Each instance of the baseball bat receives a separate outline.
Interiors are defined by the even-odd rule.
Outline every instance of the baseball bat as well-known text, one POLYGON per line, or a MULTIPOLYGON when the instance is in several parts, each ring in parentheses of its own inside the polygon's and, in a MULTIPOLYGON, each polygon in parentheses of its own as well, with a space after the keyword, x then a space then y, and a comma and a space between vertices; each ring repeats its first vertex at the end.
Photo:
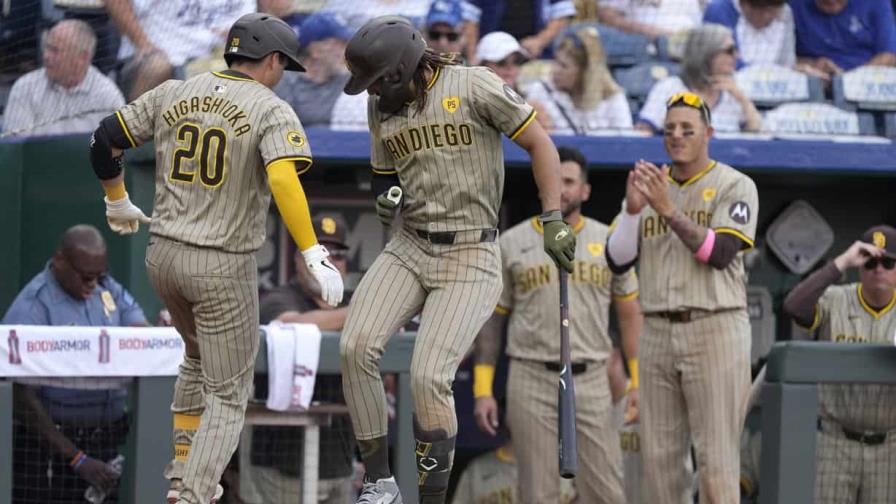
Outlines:
POLYGON ((576 417, 575 394, 571 360, 569 336, 568 299, 568 281, 566 269, 559 268, 560 302, 560 339, 561 369, 559 378, 558 399, 558 432, 559 466, 560 476, 567 479, 574 478, 577 470, 576 417))

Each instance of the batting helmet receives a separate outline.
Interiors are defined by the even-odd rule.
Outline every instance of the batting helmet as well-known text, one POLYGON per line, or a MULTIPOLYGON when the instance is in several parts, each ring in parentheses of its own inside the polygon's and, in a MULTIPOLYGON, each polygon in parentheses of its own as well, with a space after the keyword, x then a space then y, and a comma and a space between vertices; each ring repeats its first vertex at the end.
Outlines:
POLYGON ((234 56, 240 56, 252 59, 260 59, 273 52, 279 52, 287 56, 287 63, 286 70, 303 72, 306 70, 297 59, 300 48, 296 34, 289 25, 277 17, 261 13, 250 13, 239 18, 231 28, 228 34, 224 58, 230 65, 234 56))
POLYGON ((364 24, 348 43, 345 51, 346 63, 352 75, 343 90, 350 95, 359 94, 379 79, 384 78, 380 90, 380 110, 384 112, 395 112, 411 99, 410 83, 426 48, 426 44, 422 36, 405 18, 398 16, 382 16, 373 19, 364 24))

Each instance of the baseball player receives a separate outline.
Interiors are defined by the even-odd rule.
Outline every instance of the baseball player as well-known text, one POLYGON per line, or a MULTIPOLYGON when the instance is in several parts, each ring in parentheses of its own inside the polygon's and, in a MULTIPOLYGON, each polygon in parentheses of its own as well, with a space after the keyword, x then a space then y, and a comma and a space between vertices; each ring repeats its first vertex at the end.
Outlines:
POLYGON ((238 19, 229 32, 225 57, 229 70, 200 75, 185 82, 169 80, 102 121, 91 141, 91 161, 106 193, 106 217, 111 228, 122 235, 136 232, 140 223, 151 224, 146 260, 150 280, 171 314, 174 325, 185 341, 185 355, 175 387, 173 404, 175 457, 165 472, 171 482, 168 503, 207 503, 221 492, 216 485, 237 444, 252 379, 258 343, 257 268, 253 253, 261 246, 272 193, 288 229, 322 288, 322 297, 334 307, 342 299, 342 277, 327 259, 328 251, 317 243, 304 194, 297 176, 313 163, 303 129, 293 110, 270 90, 282 77, 284 70, 303 71, 296 57, 299 48, 293 32, 285 22, 266 14, 249 14, 238 19), (130 202, 124 184, 121 150, 134 147, 153 139, 157 162, 153 220, 130 202))
MULTIPOLYGON (((515 438, 526 440, 515 447, 518 462, 519 502, 536 504, 561 501, 558 456, 545 456, 557 450, 557 376, 561 368, 558 329, 560 325, 558 272, 539 246, 544 231, 537 218, 533 218, 514 226, 501 237, 500 244, 504 288, 493 315, 476 340, 476 364, 474 371, 475 414, 480 428, 494 436, 498 417, 497 404, 493 396, 492 382, 505 328, 507 332, 507 353, 510 358, 507 386, 507 420, 515 438)), ((609 312, 611 301, 617 312, 626 355, 633 358, 637 355, 638 336, 643 322, 637 298, 639 286, 633 269, 616 276, 609 271, 604 252, 608 226, 581 215, 581 204, 590 197, 591 186, 587 183, 587 161, 579 151, 562 146, 559 150, 562 181, 561 205, 563 216, 577 236, 578 249, 569 282, 569 310, 572 369, 576 383, 576 420, 580 470, 576 485, 582 502, 616 504, 624 503, 619 432, 611 419, 612 405, 607 363, 613 348, 609 335, 609 312)), ((630 393, 636 404, 637 388, 630 393)))
POLYGON ((359 502, 386 504, 403 502, 388 464, 386 402, 377 363, 390 336, 419 312, 420 322, 411 368, 411 384, 415 407, 415 431, 420 503, 427 504, 444 502, 453 456, 457 426, 451 384, 458 366, 501 293, 500 257, 496 230, 504 177, 502 132, 530 154, 544 212, 538 222, 544 230, 543 248, 558 265, 572 271, 576 237, 562 219, 558 154, 551 140, 535 121, 534 109, 489 69, 457 67, 450 58, 428 49, 421 36, 403 17, 387 16, 372 19, 360 28, 346 48, 346 61, 352 76, 344 89, 348 94, 370 93, 368 112, 372 149, 373 187, 381 220, 388 226, 400 208, 404 222, 362 279, 351 302, 340 345, 344 390, 367 473, 359 502))
MULTIPOLYGON (((893 462, 896 445, 896 409, 896 387, 890 385, 864 384, 860 385, 820 385, 819 390, 819 411, 816 464, 815 503, 823 504, 840 504, 896 502, 896 467, 893 462)), ((784 308, 798 324, 808 329, 820 340, 848 343, 872 343, 892 345, 896 334, 896 239, 896 228, 880 224, 869 229, 842 254, 798 284, 785 299, 784 308), (860 268, 859 283, 832 286, 850 268, 860 268)))
POLYGON ((729 503, 739 500, 739 445, 750 385, 750 327, 746 308, 745 275, 741 251, 752 248, 759 199, 753 180, 729 166, 710 159, 708 145, 713 132, 709 108, 698 95, 681 92, 668 99, 664 128, 664 144, 673 166, 660 168, 640 159, 628 175, 624 205, 608 241, 608 261, 615 272, 625 271, 636 262, 640 263, 641 305, 646 319, 639 352, 641 379, 641 441, 647 502, 682 504, 692 499, 686 463, 692 439, 696 452, 700 502, 729 503))

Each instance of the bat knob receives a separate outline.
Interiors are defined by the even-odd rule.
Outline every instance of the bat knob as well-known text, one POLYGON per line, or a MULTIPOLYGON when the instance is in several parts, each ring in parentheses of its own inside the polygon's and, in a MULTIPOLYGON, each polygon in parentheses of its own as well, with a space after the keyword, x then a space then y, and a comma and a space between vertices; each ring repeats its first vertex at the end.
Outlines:
POLYGON ((397 186, 392 186, 389 190, 386 197, 390 201, 397 205, 399 205, 401 201, 403 193, 401 187, 397 186))

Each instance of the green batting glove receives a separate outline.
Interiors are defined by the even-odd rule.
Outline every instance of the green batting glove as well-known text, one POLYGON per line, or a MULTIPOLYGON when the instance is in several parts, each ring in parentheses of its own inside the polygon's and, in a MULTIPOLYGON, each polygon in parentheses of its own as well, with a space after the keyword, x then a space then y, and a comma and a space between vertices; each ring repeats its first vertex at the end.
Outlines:
POLYGON ((571 273, 573 269, 573 261, 575 256, 576 240, 575 235, 569 226, 563 220, 560 210, 553 210, 541 214, 540 219, 543 229, 544 247, 545 251, 554 261, 558 266, 571 273))
POLYGON ((402 194, 399 188, 393 187, 378 196, 376 200, 376 211, 379 218, 383 225, 387 227, 391 225, 397 213, 397 210, 400 205, 402 194))

